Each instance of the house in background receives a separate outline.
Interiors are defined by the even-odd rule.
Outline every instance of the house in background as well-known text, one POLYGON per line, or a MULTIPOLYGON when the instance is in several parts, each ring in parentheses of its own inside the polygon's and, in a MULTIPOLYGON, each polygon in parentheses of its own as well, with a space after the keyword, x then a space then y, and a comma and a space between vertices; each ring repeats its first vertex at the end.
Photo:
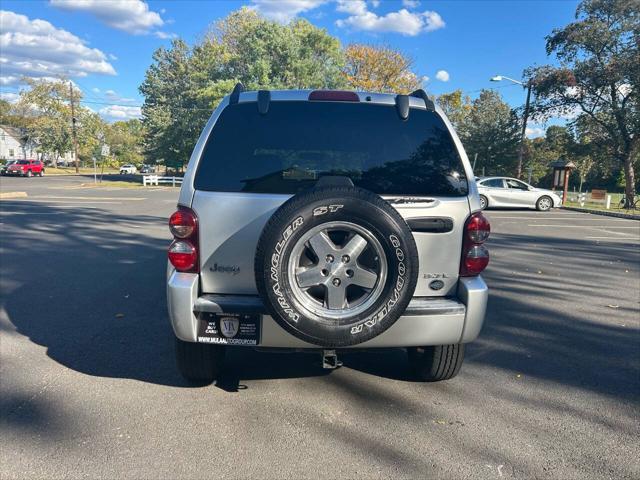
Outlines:
MULTIPOLYGON (((23 129, 5 125, 0 125, 0 160, 5 161, 10 160, 39 159, 45 162, 52 162, 55 160, 54 155, 41 153, 38 150, 38 142, 27 138, 23 129)), ((72 164, 75 160, 74 152, 66 152, 58 157, 58 164, 72 164)))
POLYGON ((19 128, 4 125, 0 125, 0 159, 5 160, 16 160, 36 158, 35 145, 30 142, 25 141, 23 130, 19 128))

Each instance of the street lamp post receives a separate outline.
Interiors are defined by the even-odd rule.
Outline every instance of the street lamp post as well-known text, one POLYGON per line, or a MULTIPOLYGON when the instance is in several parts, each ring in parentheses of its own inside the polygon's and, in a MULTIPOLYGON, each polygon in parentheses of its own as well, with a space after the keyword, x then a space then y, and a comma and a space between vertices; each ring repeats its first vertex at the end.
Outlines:
POLYGON ((519 85, 527 89, 527 93, 524 111, 523 114, 523 119, 520 142, 518 154, 518 159, 516 176, 520 179, 522 176, 522 169, 525 137, 526 133, 526 127, 528 119, 530 101, 532 85, 531 81, 524 83, 506 76, 496 75, 489 80, 496 82, 506 80, 519 85))

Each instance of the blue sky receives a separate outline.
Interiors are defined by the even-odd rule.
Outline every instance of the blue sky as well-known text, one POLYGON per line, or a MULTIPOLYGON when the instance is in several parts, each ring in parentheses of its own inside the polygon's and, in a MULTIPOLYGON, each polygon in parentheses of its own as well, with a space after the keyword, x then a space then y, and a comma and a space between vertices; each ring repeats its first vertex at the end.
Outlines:
POLYGON ((88 106, 110 119, 134 117, 142 99, 137 89, 156 48, 169 45, 172 37, 178 36, 191 43, 197 40, 212 22, 245 5, 258 9, 271 18, 285 22, 294 16, 304 17, 338 37, 344 45, 352 42, 381 43, 401 50, 414 59, 414 68, 419 75, 429 77, 425 85, 429 93, 438 94, 460 88, 474 98, 482 88, 497 88, 511 105, 520 106, 524 99, 523 88, 506 82, 492 83, 488 79, 497 73, 519 79, 526 66, 550 62, 545 53, 545 35, 573 20, 577 2, 573 0, 502 1, 332 0, 156 1, 130 0, 72 0, 22 1, 2 0, 2 30, 0 83, 2 96, 9 99, 20 88, 19 79, 21 75, 45 76, 63 73, 70 77, 83 89, 88 106))

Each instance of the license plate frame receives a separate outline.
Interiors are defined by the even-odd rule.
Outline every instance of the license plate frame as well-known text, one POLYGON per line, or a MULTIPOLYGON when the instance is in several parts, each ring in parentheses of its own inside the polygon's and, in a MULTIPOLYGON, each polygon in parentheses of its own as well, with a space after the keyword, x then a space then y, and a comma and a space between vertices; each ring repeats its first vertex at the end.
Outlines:
POLYGON ((262 315, 256 314, 232 313, 201 313, 198 318, 197 342, 221 345, 240 346, 256 346, 260 344, 261 339, 262 315))

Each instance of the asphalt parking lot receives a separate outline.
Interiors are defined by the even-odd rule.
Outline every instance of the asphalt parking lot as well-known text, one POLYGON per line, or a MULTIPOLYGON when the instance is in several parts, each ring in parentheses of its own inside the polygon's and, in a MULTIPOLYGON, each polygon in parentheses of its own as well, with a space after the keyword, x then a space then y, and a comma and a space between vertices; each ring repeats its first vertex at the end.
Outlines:
POLYGON ((470 345, 460 376, 439 384, 417 383, 410 377, 402 350, 345 355, 343 368, 327 373, 313 354, 262 354, 247 350, 231 351, 226 372, 217 385, 196 389, 185 384, 174 367, 172 336, 166 313, 164 288, 165 250, 170 237, 165 223, 176 203, 178 189, 86 188, 83 177, 1 178, 1 192, 25 192, 27 197, 0 199, 1 262, 0 357, 0 474, 1 478, 340 478, 639 478, 640 330, 640 222, 571 212, 490 211, 492 261, 484 277, 492 290, 488 315, 480 340, 470 345))

